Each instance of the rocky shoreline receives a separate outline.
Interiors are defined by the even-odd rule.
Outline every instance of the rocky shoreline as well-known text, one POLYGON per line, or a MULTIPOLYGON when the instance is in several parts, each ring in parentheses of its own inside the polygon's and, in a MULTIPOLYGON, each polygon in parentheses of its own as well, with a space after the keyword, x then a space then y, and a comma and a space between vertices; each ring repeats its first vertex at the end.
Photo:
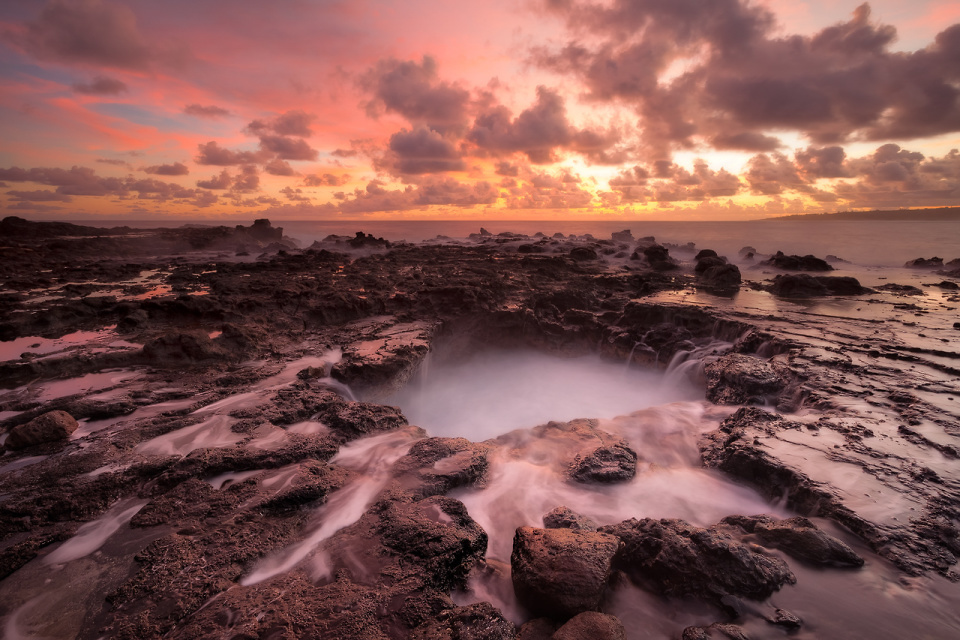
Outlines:
POLYGON ((397 245, 368 235, 332 236, 303 249, 266 220, 244 226, 165 230, 101 229, 7 218, 0 222, 1 340, 17 352, 0 362, 0 432, 6 434, 0 463, 0 613, 9 637, 100 638, 620 638, 639 637, 615 603, 636 589, 668 609, 682 603, 697 613, 667 625, 666 638, 817 637, 827 622, 777 606, 775 599, 817 571, 844 576, 882 566, 903 588, 960 602, 960 382, 958 339, 953 263, 916 265, 938 281, 928 291, 895 283, 869 288, 850 276, 825 276, 832 264, 813 256, 757 255, 755 249, 729 259, 689 245, 668 246, 624 232, 605 238, 479 233, 468 239, 397 245), (533 443, 559 442, 564 453, 550 461, 551 471, 588 490, 626 484, 657 466, 645 449, 590 416, 477 442, 463 437, 433 437, 384 401, 431 365, 492 348, 527 349, 565 357, 595 354, 614 362, 691 374, 718 415, 708 430, 693 436, 699 466, 758 493, 784 514, 736 513, 701 526, 676 518, 628 517, 600 524, 560 503, 543 511, 543 521, 505 532, 484 530, 463 496, 489 487, 498 458, 528 456, 533 443), (510 557, 492 555, 493 538, 513 538, 510 557), (839 312, 820 301, 856 300, 839 312), (480 584, 501 594, 483 599, 480 584))

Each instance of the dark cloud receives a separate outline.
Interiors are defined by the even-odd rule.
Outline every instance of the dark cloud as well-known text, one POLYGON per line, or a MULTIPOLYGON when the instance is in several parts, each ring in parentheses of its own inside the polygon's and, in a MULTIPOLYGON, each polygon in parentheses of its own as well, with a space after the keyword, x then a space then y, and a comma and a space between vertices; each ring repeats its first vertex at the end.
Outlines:
POLYGON ((424 56, 421 62, 397 60, 393 58, 379 62, 360 79, 361 88, 374 96, 367 106, 367 114, 376 118, 382 111, 400 114, 413 124, 425 126, 444 134, 453 131, 461 131, 467 126, 470 95, 468 91, 454 84, 438 80, 436 60, 429 56, 424 56))
POLYGON ((57 168, 38 168, 24 169, 17 167, 6 169, 0 169, 0 179, 16 182, 28 182, 56 187, 54 192, 17 192, 23 201, 40 198, 66 202, 70 196, 113 196, 123 198, 134 196, 138 198, 161 201, 184 200, 196 197, 199 192, 195 189, 186 188, 178 184, 165 182, 152 178, 137 178, 130 176, 119 178, 98 176, 94 170, 86 167, 75 166, 68 170, 57 168), (57 195, 46 195, 52 193, 57 195))
POLYGON ((312 187, 325 186, 340 186, 347 183, 350 178, 346 175, 336 176, 330 173, 326 173, 321 175, 309 175, 304 177, 304 186, 312 187))
POLYGON ((773 151, 783 146, 777 138, 756 132, 746 131, 734 134, 726 133, 720 133, 712 137, 709 142, 713 148, 720 150, 736 150, 760 152, 773 151))
POLYGON ((356 150, 350 149, 340 149, 338 148, 331 152, 331 155, 344 158, 357 156, 360 153, 356 150))
POLYGON ((101 158, 97 158, 94 162, 116 166, 122 166, 132 170, 132 166, 126 161, 118 159, 101 158))
POLYGON ((37 19, 7 33, 7 39, 39 59, 72 64, 81 64, 141 70, 148 68, 154 53, 139 29, 134 12, 128 6, 96 0, 52 0, 45 5, 37 19))
POLYGON ((509 177, 519 177, 519 167, 516 165, 506 161, 500 161, 496 163, 496 174, 499 175, 509 177))
POLYGON ((294 176, 296 173, 291 165, 287 162, 279 158, 275 158, 265 164, 264 169, 265 172, 272 175, 283 176, 294 176))
POLYGON ((231 115, 231 112, 224 108, 212 105, 191 104, 184 107, 183 113, 194 116, 206 118, 218 118, 231 115))
POLYGON ((288 160, 316 160, 318 156, 318 152, 310 146, 304 139, 278 135, 265 135, 260 137, 261 148, 265 151, 275 154, 277 158, 288 160))
POLYGON ((255 135, 260 135, 271 133, 282 136, 308 137, 312 135, 311 123, 316 120, 316 116, 301 110, 291 110, 271 120, 254 120, 247 127, 247 131, 255 135))
POLYGON ((537 90, 537 101, 513 119, 508 109, 502 105, 492 106, 477 116, 466 138, 480 149, 495 154, 525 153, 533 164, 546 164, 556 160, 555 151, 564 148, 601 160, 616 140, 616 136, 598 133, 590 130, 578 130, 568 122, 564 101, 555 90, 540 86, 537 90))
POLYGON ((195 159, 198 165, 230 166, 257 163, 268 159, 262 151, 255 152, 247 151, 236 151, 220 147, 217 142, 212 141, 205 143, 198 144, 199 152, 195 159))
POLYGON ((189 168, 181 162, 174 162, 176 163, 149 166, 142 169, 146 173, 150 174, 172 176, 189 175, 189 168))
POLYGON ((295 202, 309 202, 312 200, 303 194, 302 190, 298 188, 293 188, 288 186, 281 189, 280 192, 285 196, 287 200, 295 202))
POLYGON ((535 64, 562 74, 577 76, 584 84, 588 101, 613 101, 632 106, 640 114, 643 144, 648 157, 669 158, 673 149, 692 148, 705 141, 717 148, 769 152, 781 147, 774 133, 786 130, 798 132, 820 146, 833 146, 851 139, 885 140, 918 138, 960 131, 960 24, 947 28, 925 49, 906 53, 889 50, 896 37, 895 28, 872 21, 868 4, 858 7, 850 20, 833 25, 810 36, 784 35, 774 30, 773 16, 765 7, 742 0, 615 0, 607 5, 573 1, 548 4, 550 10, 566 19, 576 39, 554 50, 534 49, 530 56, 535 64))
POLYGON ((808 179, 849 177, 849 171, 845 168, 846 152, 841 146, 832 146, 821 148, 809 147, 803 150, 797 150, 795 156, 798 167, 808 179))
POLYGON ((452 143, 442 137, 438 132, 423 127, 419 127, 411 131, 404 129, 392 135, 389 144, 389 150, 385 157, 377 163, 378 167, 399 175, 403 174, 412 175, 453 171, 464 171, 467 166, 452 143))
POLYGON ((11 190, 6 192, 6 195, 17 201, 40 202, 72 202, 72 197, 55 191, 45 190, 25 191, 11 190))
POLYGON ((219 174, 206 180, 198 180, 196 184, 203 189, 218 190, 224 190, 229 188, 233 184, 233 179, 228 169, 223 169, 219 174))
POLYGON ((117 95, 128 90, 127 85, 122 81, 112 78, 104 76, 96 76, 90 83, 76 83, 72 85, 73 90, 79 93, 93 95, 117 95))

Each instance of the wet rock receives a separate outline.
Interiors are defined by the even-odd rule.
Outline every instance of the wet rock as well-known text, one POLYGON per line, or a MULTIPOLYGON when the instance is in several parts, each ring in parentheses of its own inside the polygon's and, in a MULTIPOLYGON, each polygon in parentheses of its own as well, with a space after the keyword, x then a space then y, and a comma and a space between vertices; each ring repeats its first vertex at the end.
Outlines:
POLYGON ((670 256, 667 248, 661 245, 654 244, 643 249, 643 254, 647 261, 654 270, 661 271, 666 271, 675 269, 679 266, 670 256))
POLYGON ((811 255, 802 256, 794 255, 786 255, 780 250, 763 263, 783 270, 800 271, 829 271, 834 269, 824 260, 811 255))
POLYGON ((544 529, 570 529, 580 531, 596 531, 597 526, 592 520, 573 511, 565 506, 559 506, 543 516, 544 529))
POLYGON ((765 404, 769 401, 775 401, 794 381, 794 377, 789 368, 776 362, 738 353, 732 353, 723 356, 705 366, 707 382, 707 399, 718 404, 765 404))
POLYGON ((777 275, 767 290, 777 296, 791 298, 802 298, 832 295, 858 295, 871 291, 860 285, 859 281, 852 277, 811 276, 806 274, 777 275))
POLYGON ((954 282, 945 280, 940 282, 933 285, 939 288, 947 290, 956 290, 960 289, 960 285, 954 282))
POLYGON ((456 488, 475 485, 483 479, 489 467, 488 454, 491 448, 490 444, 474 443, 464 438, 425 438, 414 443, 409 452, 394 465, 394 473, 400 480, 405 489, 418 498, 444 494, 456 488))
POLYGON ((631 519, 616 525, 601 527, 599 531, 618 537, 623 544, 614 561, 615 568, 622 570, 638 585, 669 596, 692 596, 717 601, 726 595, 741 596, 759 600, 768 597, 784 585, 796 583, 796 578, 783 560, 758 553, 719 526, 703 529, 677 519, 631 519))
POLYGON ((749 640, 749 638, 741 627, 732 624, 720 623, 714 623, 707 627, 689 627, 685 628, 681 636, 681 640, 749 640))
POLYGON ((149 361, 164 365, 208 361, 220 359, 226 356, 227 352, 214 342, 205 331, 178 331, 163 335, 145 344, 143 354, 149 361))
POLYGON ((565 619, 582 612, 597 609, 605 593, 613 559, 620 545, 615 537, 599 533, 561 529, 541 529, 529 527, 521 527, 516 530, 511 558, 512 580, 518 600, 536 615, 565 619))
POLYGON ((874 287, 878 290, 883 291, 887 291, 900 294, 901 295, 924 295, 923 291, 917 287, 893 283, 887 283, 874 287))
POLYGON ((609 483, 624 482, 633 478, 636 473, 636 466, 637 454, 624 443, 619 443, 612 446, 602 447, 596 449, 586 456, 576 456, 571 469, 570 475, 573 480, 584 483, 609 483))
POLYGON ((910 268, 935 268, 943 266, 943 259, 939 257, 934 257, 927 259, 921 257, 907 262, 904 266, 910 268))
POLYGON ((18 425, 11 430, 5 443, 6 447, 12 450, 17 450, 45 443, 66 440, 78 427, 78 423, 69 413, 59 410, 55 410, 43 414, 24 424, 18 425))
POLYGON ((570 258, 576 261, 590 261, 598 259, 598 254, 593 248, 587 247, 576 247, 570 251, 570 258))
POLYGON ((777 608, 774 613, 766 618, 769 623, 789 629, 796 629, 802 626, 802 621, 799 617, 792 613, 783 609, 777 608))
POLYGON ((487 534, 468 514, 465 506, 457 500, 441 496, 435 496, 419 501, 410 503, 394 502, 383 502, 374 507, 379 519, 377 531, 386 547, 405 557, 433 580, 432 586, 441 590, 463 586, 471 569, 483 560, 487 547, 487 534))
POLYGON ((551 639, 557 628, 556 624, 548 618, 536 618, 523 624, 518 633, 516 640, 551 640, 551 639))
POLYGON ((517 631, 515 625, 506 619, 501 612, 488 602, 480 602, 468 606, 458 607, 442 612, 434 619, 413 630, 409 637, 413 640, 513 640, 517 631))
POLYGON ((720 289, 732 289, 736 288, 741 284, 742 280, 741 272, 737 266, 733 264, 724 264, 707 267, 700 275, 701 281, 705 286, 720 289))
POLYGON ((614 616, 592 611, 586 611, 575 616, 558 629, 551 640, 626 640, 626 631, 621 621, 614 616))
POLYGON ((704 273, 708 269, 712 267, 722 266, 728 263, 724 258, 714 255, 712 256, 706 256, 701 258, 697 258, 697 263, 695 267, 695 272, 699 275, 704 273))
POLYGON ((734 516, 723 519, 723 523, 734 524, 753 534, 766 546, 771 546, 781 550, 793 557, 812 564, 840 567, 862 567, 865 561, 846 544, 824 532, 808 519, 800 516, 779 520, 770 516, 734 516))

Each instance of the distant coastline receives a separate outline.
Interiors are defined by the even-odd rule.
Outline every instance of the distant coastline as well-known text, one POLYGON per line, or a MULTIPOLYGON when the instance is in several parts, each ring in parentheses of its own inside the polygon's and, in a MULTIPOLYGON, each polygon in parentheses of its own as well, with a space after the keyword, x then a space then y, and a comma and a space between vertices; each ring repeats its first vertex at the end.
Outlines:
POLYGON ((800 214, 766 218, 763 221, 780 221, 784 220, 797 221, 842 221, 857 220, 896 221, 960 221, 960 207, 943 207, 939 208, 898 210, 849 211, 834 213, 810 214, 800 214))

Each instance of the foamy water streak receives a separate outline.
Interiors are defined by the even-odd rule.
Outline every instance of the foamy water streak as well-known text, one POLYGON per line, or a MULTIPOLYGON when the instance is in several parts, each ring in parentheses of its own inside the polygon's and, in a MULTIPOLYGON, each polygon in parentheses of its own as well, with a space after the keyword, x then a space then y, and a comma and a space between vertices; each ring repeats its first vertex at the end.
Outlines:
POLYGON ((68 540, 44 558, 43 563, 48 564, 61 564, 84 557, 98 550, 107 540, 111 536, 132 519, 133 517, 148 501, 144 499, 126 499, 118 502, 99 518, 83 525, 78 530, 76 535, 68 540))
POLYGON ((629 367, 594 356, 562 358, 531 351, 496 351, 478 354, 464 361, 432 365, 426 376, 422 376, 385 402, 400 406, 411 423, 421 426, 434 436, 462 436, 478 442, 519 428, 530 427, 552 420, 565 421, 580 418, 609 418, 657 404, 702 397, 702 391, 689 382, 675 381, 665 385, 662 372, 638 367, 629 367))
POLYGON ((345 487, 332 494, 324 505, 319 508, 312 519, 315 527, 299 542, 260 561, 240 583, 246 586, 258 583, 291 570, 315 551, 322 542, 333 536, 336 532, 360 519, 389 480, 391 467, 399 458, 406 454, 419 436, 414 429, 405 429, 359 440, 344 446, 330 462, 360 473, 360 477, 345 487))
POLYGON ((559 506, 566 506, 600 524, 614 524, 630 518, 681 518, 699 526, 711 525, 729 514, 783 513, 750 489, 730 482, 721 475, 700 468, 696 441, 699 435, 716 427, 715 419, 704 415, 705 402, 685 402, 661 406, 603 423, 602 428, 625 438, 639 455, 637 476, 630 482, 606 485, 572 482, 565 475, 565 461, 571 457, 569 442, 549 435, 541 441, 523 440, 519 447, 511 447, 509 441, 493 460, 485 489, 466 491, 457 496, 467 507, 470 514, 489 534, 488 557, 509 562, 514 530, 520 526, 543 526, 542 516, 559 506))
MULTIPOLYGON (((233 432, 231 427, 237 421, 228 414, 242 408, 253 406, 263 401, 274 392, 295 382, 299 372, 308 367, 322 367, 326 370, 342 358, 342 351, 338 348, 319 356, 307 356, 286 364, 281 372, 257 382, 249 391, 229 396, 194 411, 192 415, 211 416, 202 422, 167 433, 139 444, 136 448, 137 453, 157 455, 175 455, 184 456, 196 449, 226 447, 239 443, 248 436, 233 432)), ((266 449, 281 446, 287 435, 282 431, 272 431, 268 429, 266 433, 261 433, 250 445, 266 449)), ((346 389, 341 383, 337 383, 342 388, 346 389)))

